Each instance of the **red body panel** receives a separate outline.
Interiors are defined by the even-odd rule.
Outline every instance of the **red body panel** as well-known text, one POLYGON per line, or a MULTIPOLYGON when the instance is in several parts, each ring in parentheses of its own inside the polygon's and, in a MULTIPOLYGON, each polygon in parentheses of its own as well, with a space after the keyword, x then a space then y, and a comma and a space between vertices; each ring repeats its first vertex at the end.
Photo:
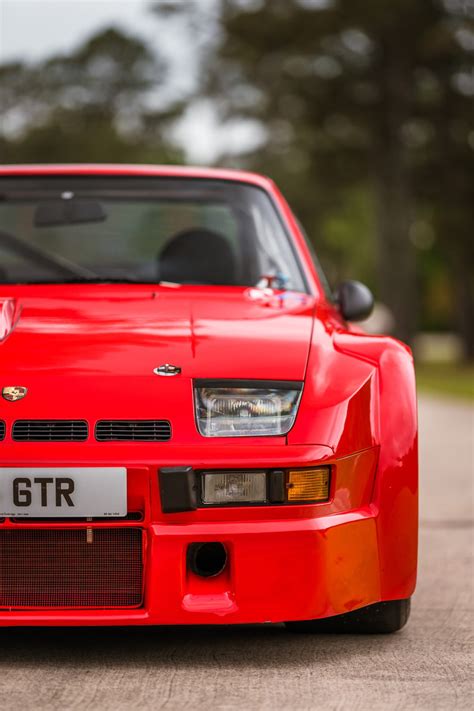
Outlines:
MULTIPOLYGON (((13 403, 0 398, 0 419, 6 422, 6 436, 0 443, 0 467, 126 466, 128 471, 128 511, 143 511, 142 522, 119 522, 117 526, 138 526, 144 530, 145 584, 143 606, 135 610, 0 609, 0 625, 242 623, 309 619, 341 613, 379 601, 410 597, 415 587, 417 546, 417 440, 416 401, 412 358, 407 348, 391 338, 369 336, 351 330, 325 298, 303 237, 289 208, 271 180, 243 172, 144 166, 13 166, 0 168, 0 175, 88 174, 159 175, 251 182, 269 193, 285 222, 304 267, 309 295, 232 287, 96 285, 0 286, 0 387, 15 385, 28 387, 28 397, 13 403), (320 504, 211 508, 173 514, 162 513, 157 470, 182 465, 205 469, 310 467, 322 463, 331 466, 330 501, 320 504), (194 378, 305 380, 297 420, 286 437, 207 439, 198 433, 194 419, 192 384, 194 378), (170 419, 174 431, 170 443, 120 443, 89 441, 78 443, 24 443, 11 440, 11 424, 18 419, 69 419, 87 419, 92 432, 97 419, 170 419), (229 564, 221 575, 203 580, 189 571, 186 561, 187 545, 202 541, 222 541, 228 550, 229 564), (179 363, 183 373, 177 378, 157 378, 152 370, 162 363, 179 363)), ((111 526, 110 522, 29 523, 4 520, 0 528, 97 528, 111 526)))

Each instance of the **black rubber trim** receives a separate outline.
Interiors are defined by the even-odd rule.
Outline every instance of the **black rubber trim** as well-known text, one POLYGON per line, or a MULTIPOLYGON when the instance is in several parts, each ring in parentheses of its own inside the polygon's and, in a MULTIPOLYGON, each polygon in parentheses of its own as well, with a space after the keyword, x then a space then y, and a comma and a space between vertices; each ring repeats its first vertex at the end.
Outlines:
POLYGON ((111 522, 129 522, 144 521, 144 513, 137 511, 135 512, 131 512, 121 517, 70 517, 65 519, 53 517, 10 517, 9 522, 23 525, 42 523, 62 524, 61 525, 72 523, 103 523, 107 524, 111 522))
POLYGON ((165 467, 160 469, 158 475, 162 512, 166 513, 175 513, 195 510, 198 506, 196 474, 191 466, 183 466, 179 467, 165 467))
POLYGON ((303 388, 303 381, 250 380, 220 379, 194 379, 194 386, 198 388, 212 387, 221 388, 262 389, 266 388, 274 390, 294 390, 301 391, 303 388))
POLYGON ((286 482, 286 472, 283 470, 273 470, 267 473, 267 479, 268 501, 274 504, 285 504, 286 482))
POLYGON ((398 631, 404 627, 408 620, 410 613, 410 598, 404 599, 378 602, 349 612, 326 618, 304 621, 288 622, 284 623, 288 629, 297 633, 336 634, 390 634, 398 631))

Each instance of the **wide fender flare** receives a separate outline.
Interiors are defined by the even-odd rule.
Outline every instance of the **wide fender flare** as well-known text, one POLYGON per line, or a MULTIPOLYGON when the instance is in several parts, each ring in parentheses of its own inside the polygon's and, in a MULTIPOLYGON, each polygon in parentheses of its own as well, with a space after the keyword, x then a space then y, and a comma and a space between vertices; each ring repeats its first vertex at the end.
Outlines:
POLYGON ((372 505, 377 524, 382 599, 396 599, 409 597, 415 589, 416 579, 418 539, 418 430, 416 388, 413 358, 410 349, 404 344, 392 338, 345 333, 335 335, 335 347, 340 351, 374 364, 377 368, 379 400, 378 424, 379 458, 372 499, 372 505))

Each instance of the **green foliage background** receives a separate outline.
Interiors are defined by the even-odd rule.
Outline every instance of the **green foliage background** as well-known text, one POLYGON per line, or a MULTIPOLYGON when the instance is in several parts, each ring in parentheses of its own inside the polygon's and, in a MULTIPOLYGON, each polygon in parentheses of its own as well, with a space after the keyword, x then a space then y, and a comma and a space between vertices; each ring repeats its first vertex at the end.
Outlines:
POLYGON ((118 162, 181 163, 187 159, 172 130, 185 111, 203 99, 211 104, 222 125, 251 122, 260 128, 261 142, 250 152, 220 154, 218 163, 257 170, 271 175, 283 190, 305 228, 333 284, 348 276, 366 281, 396 317, 396 334, 410 342, 418 329, 458 331, 463 340, 466 358, 474 358, 474 241, 473 237, 474 113, 474 0, 266 0, 191 0, 185 3, 168 0, 153 3, 148 12, 156 30, 154 46, 116 29, 102 30, 72 52, 34 64, 16 63, 0 65, 0 159, 3 163, 36 162, 118 162), (159 52, 161 34, 172 32, 179 23, 179 38, 192 46, 194 85, 186 96, 173 97, 170 58, 159 52))

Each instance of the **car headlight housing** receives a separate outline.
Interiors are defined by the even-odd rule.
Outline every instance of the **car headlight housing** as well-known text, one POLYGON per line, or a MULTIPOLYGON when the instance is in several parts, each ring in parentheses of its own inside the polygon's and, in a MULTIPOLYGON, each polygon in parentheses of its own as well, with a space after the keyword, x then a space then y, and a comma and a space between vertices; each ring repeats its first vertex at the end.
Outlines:
POLYGON ((242 382, 230 381, 199 381, 195 381, 195 407, 197 426, 201 435, 208 437, 246 437, 286 435, 294 424, 297 413, 303 386, 302 382, 286 381, 246 381, 242 382))

